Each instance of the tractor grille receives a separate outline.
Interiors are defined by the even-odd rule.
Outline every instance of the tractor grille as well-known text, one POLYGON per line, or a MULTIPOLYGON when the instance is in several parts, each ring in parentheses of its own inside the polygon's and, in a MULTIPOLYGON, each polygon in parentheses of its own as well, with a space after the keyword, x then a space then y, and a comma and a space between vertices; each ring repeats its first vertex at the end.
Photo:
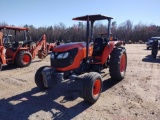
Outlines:
POLYGON ((53 52, 54 56, 54 58, 51 58, 51 67, 60 68, 66 67, 72 64, 76 55, 78 52, 78 48, 76 48, 63 52, 53 52), (68 57, 63 59, 59 59, 57 58, 59 54, 64 53, 65 53, 68 52, 69 53, 68 57))

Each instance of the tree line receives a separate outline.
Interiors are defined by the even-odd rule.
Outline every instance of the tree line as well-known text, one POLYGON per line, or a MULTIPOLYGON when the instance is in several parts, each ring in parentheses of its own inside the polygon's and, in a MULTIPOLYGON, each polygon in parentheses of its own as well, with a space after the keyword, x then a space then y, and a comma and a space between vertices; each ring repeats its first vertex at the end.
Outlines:
MULTIPOLYGON (((37 28, 32 25, 25 25, 22 27, 27 27, 31 30, 29 32, 31 36, 33 41, 39 40, 40 37, 44 34, 46 34, 48 43, 49 42, 54 42, 58 40, 65 42, 69 42, 84 41, 86 38, 86 23, 81 22, 77 22, 79 23, 75 24, 70 27, 66 27, 66 25, 62 23, 59 23, 58 25, 43 27, 39 27, 37 28)), ((153 25, 148 25, 141 23, 139 23, 135 25, 129 20, 128 20, 124 22, 118 25, 117 25, 116 21, 112 22, 111 27, 111 36, 114 38, 118 38, 119 40, 123 40, 126 42, 132 41, 133 42, 139 42, 140 40, 144 42, 145 42, 151 37, 156 36, 160 36, 160 26, 152 24, 153 25)), ((94 38, 100 36, 99 33, 102 33, 107 31, 107 25, 99 22, 96 22, 94 26, 94 38)), ((0 26, 7 25, 9 24, 5 23, 0 23, 0 26)))

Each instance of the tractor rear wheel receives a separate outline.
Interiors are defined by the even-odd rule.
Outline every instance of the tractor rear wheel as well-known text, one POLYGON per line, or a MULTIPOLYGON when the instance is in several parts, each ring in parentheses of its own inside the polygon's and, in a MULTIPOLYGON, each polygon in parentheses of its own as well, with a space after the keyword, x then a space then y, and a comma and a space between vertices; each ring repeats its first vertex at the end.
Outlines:
POLYGON ((119 81, 123 79, 125 75, 127 64, 127 57, 126 50, 122 48, 116 48, 112 51, 111 55, 110 60, 109 66, 110 64, 109 69, 110 75, 112 79, 119 81))
POLYGON ((0 63, 0 71, 2 70, 2 66, 3 68, 1 61, 0 63))
POLYGON ((38 88, 42 90, 45 89, 47 89, 47 86, 46 88, 43 81, 43 77, 42 72, 44 68, 49 67, 47 66, 43 66, 41 67, 37 70, 37 71, 35 75, 35 82, 38 88))
POLYGON ((30 65, 32 60, 32 58, 31 54, 27 51, 21 51, 17 54, 16 59, 16 64, 21 67, 26 67, 30 65))
POLYGON ((95 72, 92 72, 88 73, 88 74, 84 76, 83 81, 83 86, 82 95, 84 100, 88 102, 93 104, 94 103, 99 99, 102 89, 103 84, 102 79, 100 74, 95 72))

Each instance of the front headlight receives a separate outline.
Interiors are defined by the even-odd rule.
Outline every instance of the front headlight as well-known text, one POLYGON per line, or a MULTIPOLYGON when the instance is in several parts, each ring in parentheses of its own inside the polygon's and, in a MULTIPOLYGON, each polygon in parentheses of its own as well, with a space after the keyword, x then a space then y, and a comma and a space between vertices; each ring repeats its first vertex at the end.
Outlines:
POLYGON ((51 53, 50 58, 53 59, 54 59, 54 53, 51 53))
POLYGON ((57 59, 64 59, 68 57, 69 53, 67 52, 63 53, 58 54, 57 59))

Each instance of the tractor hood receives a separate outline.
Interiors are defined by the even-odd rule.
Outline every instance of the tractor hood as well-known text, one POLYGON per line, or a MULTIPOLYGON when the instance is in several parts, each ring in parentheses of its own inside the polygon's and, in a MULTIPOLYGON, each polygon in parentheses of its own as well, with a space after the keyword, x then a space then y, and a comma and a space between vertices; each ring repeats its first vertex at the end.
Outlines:
MULTIPOLYGON (((80 67, 80 64, 83 59, 86 58, 86 43, 84 42, 74 42, 72 43, 66 43, 58 46, 54 48, 50 58, 51 60, 51 67, 53 67, 60 71, 66 71, 76 69, 80 67)), ((91 56, 93 52, 93 46, 90 46, 89 49, 88 56, 91 56)))
POLYGON ((66 43, 58 46, 54 48, 53 52, 62 52, 76 48, 81 48, 81 49, 86 47, 86 43, 84 42, 75 42, 71 43, 66 43))

